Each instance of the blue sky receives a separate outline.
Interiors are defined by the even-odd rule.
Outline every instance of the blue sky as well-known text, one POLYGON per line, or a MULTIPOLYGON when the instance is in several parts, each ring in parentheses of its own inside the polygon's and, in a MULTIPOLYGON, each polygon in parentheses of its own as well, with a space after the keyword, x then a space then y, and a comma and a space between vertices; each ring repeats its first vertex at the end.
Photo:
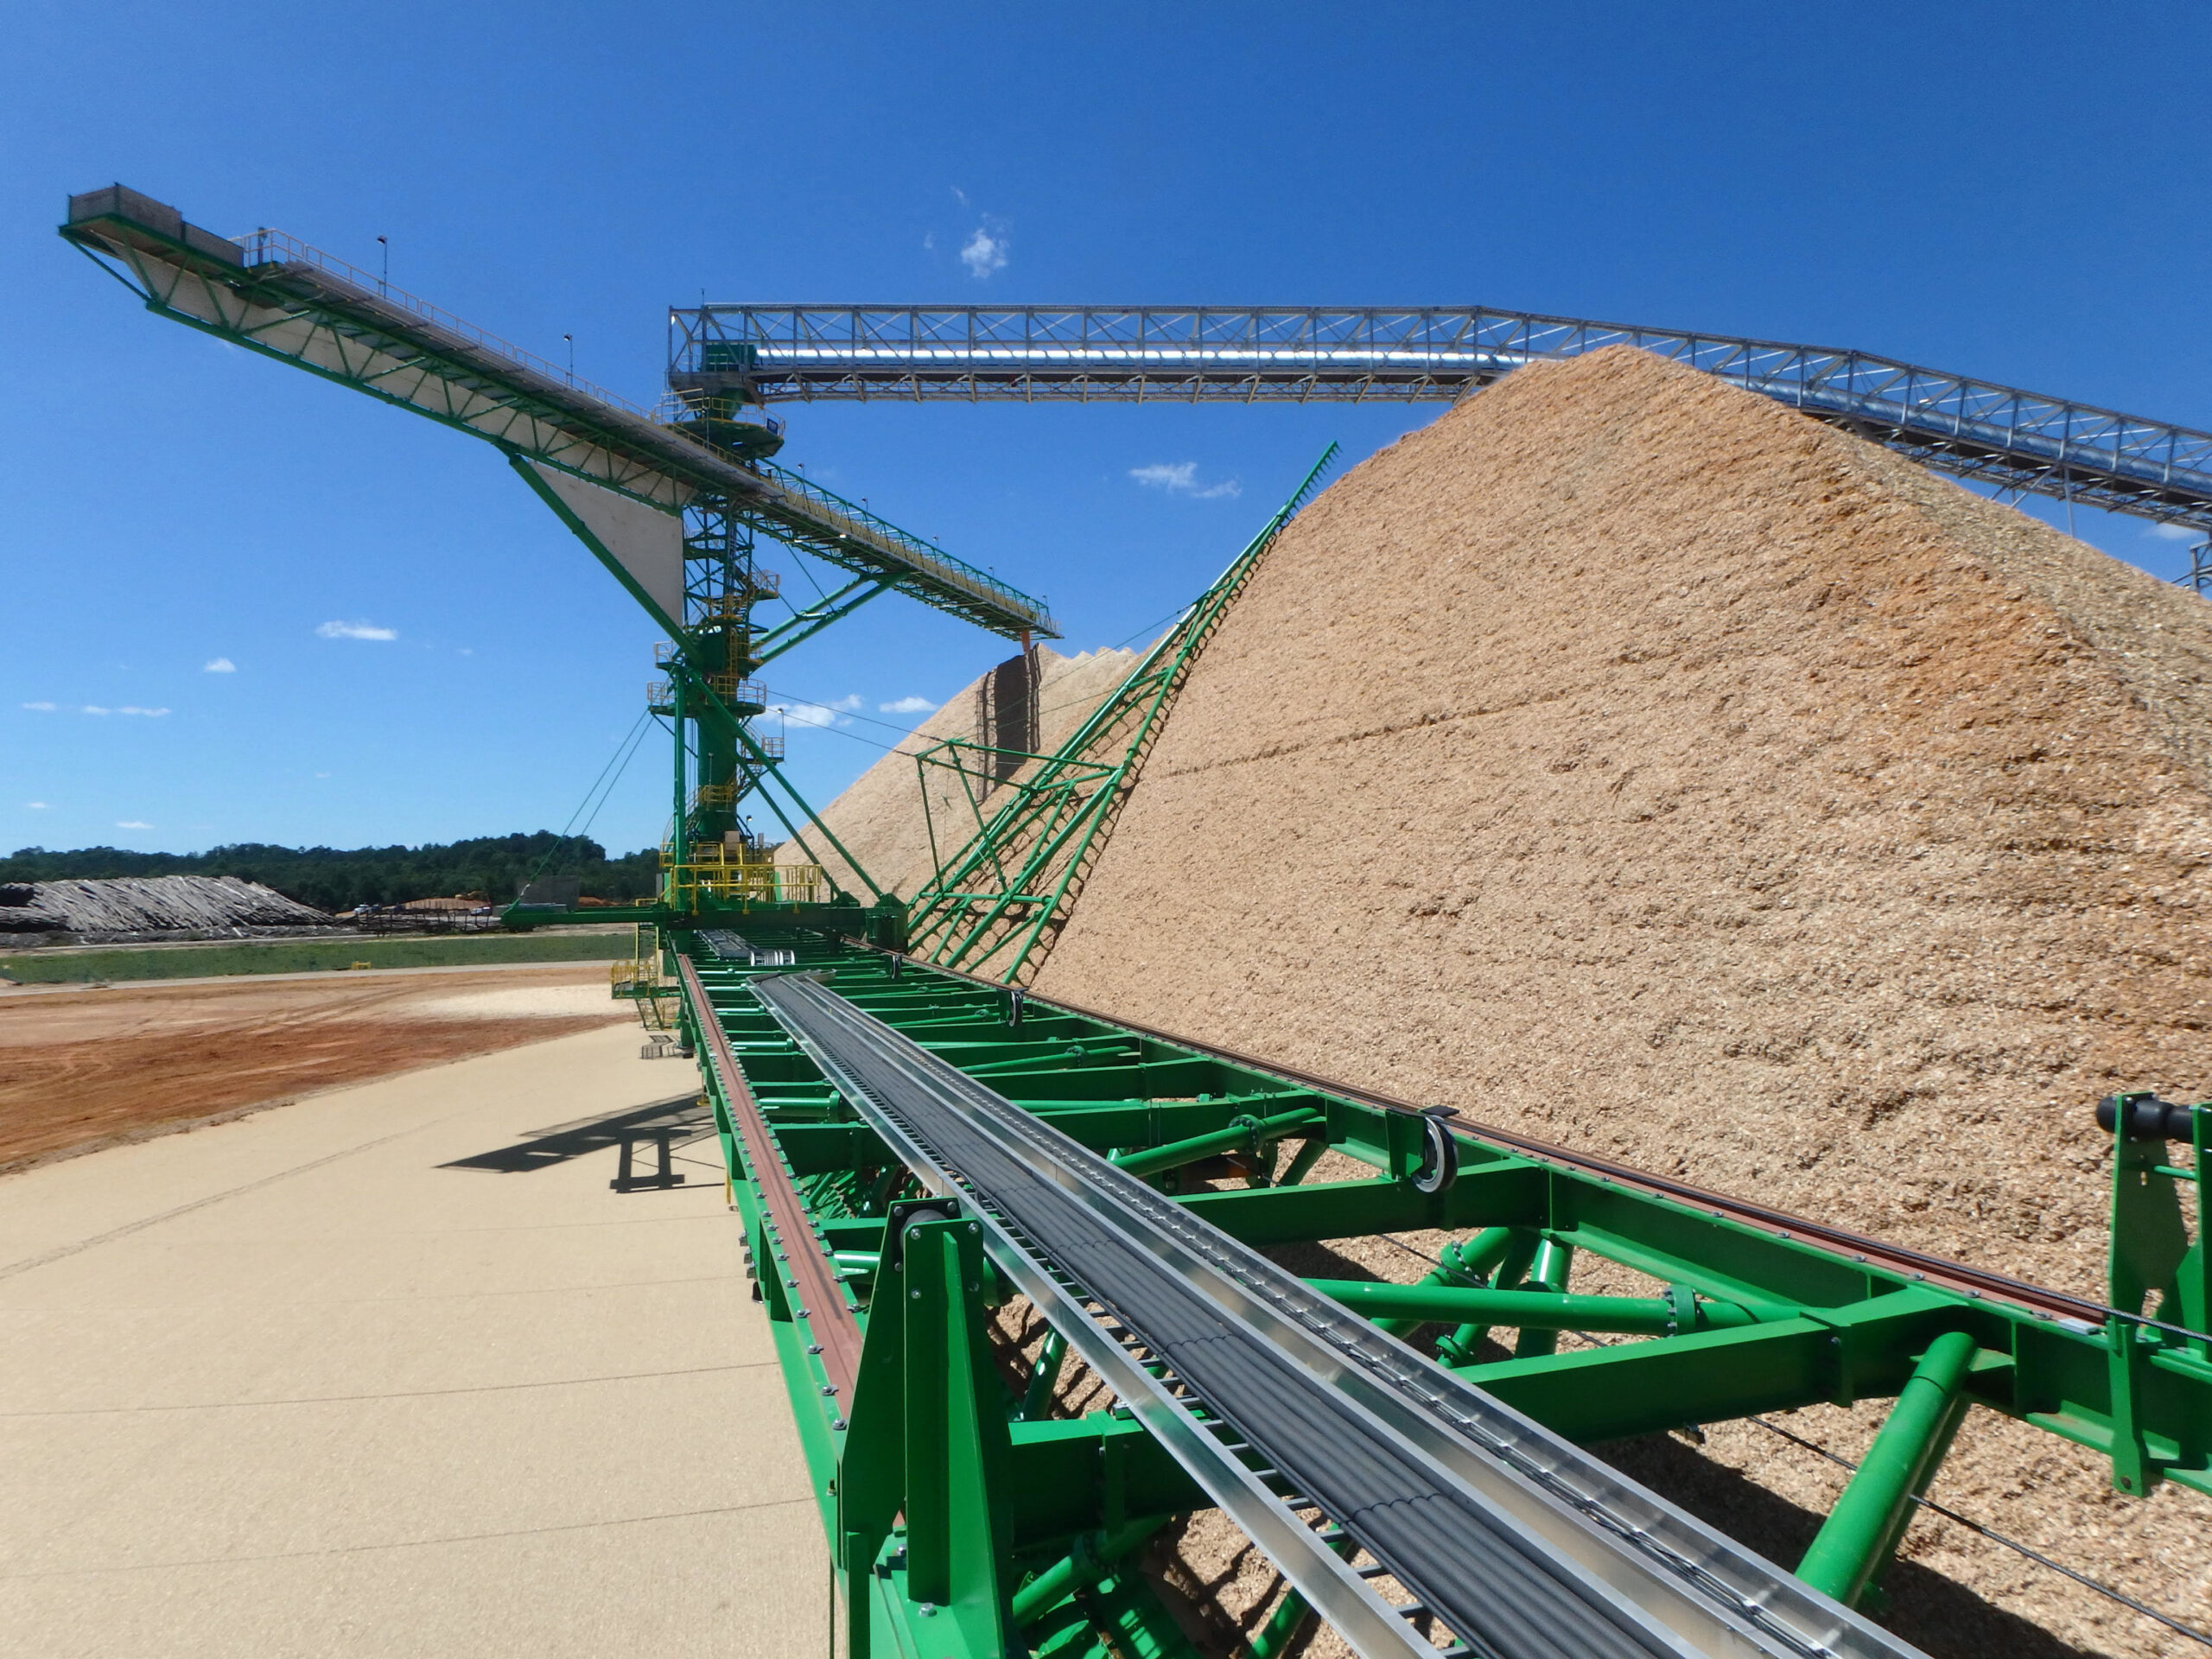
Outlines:
MULTIPOLYGON (((1125 6, 385 5, 366 15, 17 1, 0 108, 0 350, 12 391, 1 405, 0 847, 413 842, 564 824, 632 722, 652 669, 652 627, 485 445, 155 319, 52 233, 68 193, 120 180, 228 234, 268 224, 365 264, 389 238, 393 282, 556 359, 573 333, 578 373, 647 402, 658 392, 668 305, 721 300, 1466 302, 1853 346, 2207 428, 2206 10, 2190 6, 1125 6), (959 257, 982 231, 1004 259, 982 273, 959 257)), ((1205 584, 1332 437, 1355 458, 1433 417, 1433 406, 1201 409, 791 405, 788 460, 1052 602, 1076 649, 1141 635, 1205 584), (1192 489, 1145 484, 1142 469, 1189 467, 1192 489)), ((898 600, 882 601, 776 665, 781 695, 844 710, 847 725, 792 733, 793 772, 817 799, 831 795, 915 717, 883 706, 942 699, 1004 653, 1001 641, 898 600)), ((649 743, 592 831, 620 849, 656 841, 668 803, 664 747, 649 743)), ((2164 576, 2185 564, 2185 543, 2084 512, 2084 537, 2164 576)))

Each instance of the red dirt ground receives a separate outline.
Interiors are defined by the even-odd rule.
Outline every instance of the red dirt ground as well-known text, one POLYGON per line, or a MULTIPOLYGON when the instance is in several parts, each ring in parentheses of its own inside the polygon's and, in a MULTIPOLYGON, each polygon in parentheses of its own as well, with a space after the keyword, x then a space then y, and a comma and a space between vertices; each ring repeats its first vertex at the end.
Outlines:
POLYGON ((385 974, 181 985, 153 983, 0 995, 0 1171, 287 1102, 309 1092, 632 1020, 627 1005, 609 1001, 606 1014, 509 1013, 515 992, 605 985, 606 966, 597 963, 476 974, 385 974), (478 1018, 454 1013, 453 999, 498 990, 501 1007, 478 1018))

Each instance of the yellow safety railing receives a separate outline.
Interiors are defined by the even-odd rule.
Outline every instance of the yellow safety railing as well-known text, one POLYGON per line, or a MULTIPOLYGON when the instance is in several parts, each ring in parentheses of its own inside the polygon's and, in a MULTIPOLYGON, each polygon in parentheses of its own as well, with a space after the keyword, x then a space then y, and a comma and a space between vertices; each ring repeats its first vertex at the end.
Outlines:
POLYGON ((721 843, 707 842, 694 846, 686 862, 670 863, 670 849, 663 848, 662 864, 671 904, 677 909, 690 909, 702 894, 721 904, 767 903, 810 904, 823 902, 828 883, 818 864, 779 863, 744 849, 734 855, 721 843))
POLYGON ((674 988, 662 974, 658 929, 654 924, 639 924, 636 928, 632 959, 619 959, 610 963, 611 995, 618 999, 635 999, 640 1003, 640 1018, 649 1026, 656 1025, 661 1000, 674 994, 674 988))
POLYGON ((726 703, 765 707, 767 702, 767 691, 763 683, 747 679, 735 673, 715 673, 706 677, 710 686, 726 703))

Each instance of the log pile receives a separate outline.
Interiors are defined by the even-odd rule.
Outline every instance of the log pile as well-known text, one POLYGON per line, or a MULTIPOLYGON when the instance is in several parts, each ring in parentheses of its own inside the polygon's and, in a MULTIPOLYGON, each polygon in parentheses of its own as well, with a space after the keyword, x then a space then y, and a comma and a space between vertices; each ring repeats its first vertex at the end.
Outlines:
POLYGON ((333 918, 262 885, 228 876, 177 875, 143 879, 77 880, 0 885, 0 935, 67 936, 84 943, 111 943, 175 937, 242 936, 331 926, 333 918))

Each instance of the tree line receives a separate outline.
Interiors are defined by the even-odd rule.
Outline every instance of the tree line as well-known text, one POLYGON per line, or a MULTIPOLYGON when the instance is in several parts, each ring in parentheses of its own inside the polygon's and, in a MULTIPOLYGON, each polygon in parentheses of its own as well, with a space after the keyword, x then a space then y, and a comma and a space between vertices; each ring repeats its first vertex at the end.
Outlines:
POLYGON ((332 912, 428 897, 482 894, 487 903, 504 906, 534 876, 580 878, 582 895, 616 902, 650 901, 658 885, 658 852, 653 848, 612 858, 599 842, 541 831, 420 845, 343 849, 237 843, 193 854, 145 853, 103 846, 67 851, 25 847, 0 860, 0 883, 191 874, 232 876, 260 883, 302 903, 332 912))

